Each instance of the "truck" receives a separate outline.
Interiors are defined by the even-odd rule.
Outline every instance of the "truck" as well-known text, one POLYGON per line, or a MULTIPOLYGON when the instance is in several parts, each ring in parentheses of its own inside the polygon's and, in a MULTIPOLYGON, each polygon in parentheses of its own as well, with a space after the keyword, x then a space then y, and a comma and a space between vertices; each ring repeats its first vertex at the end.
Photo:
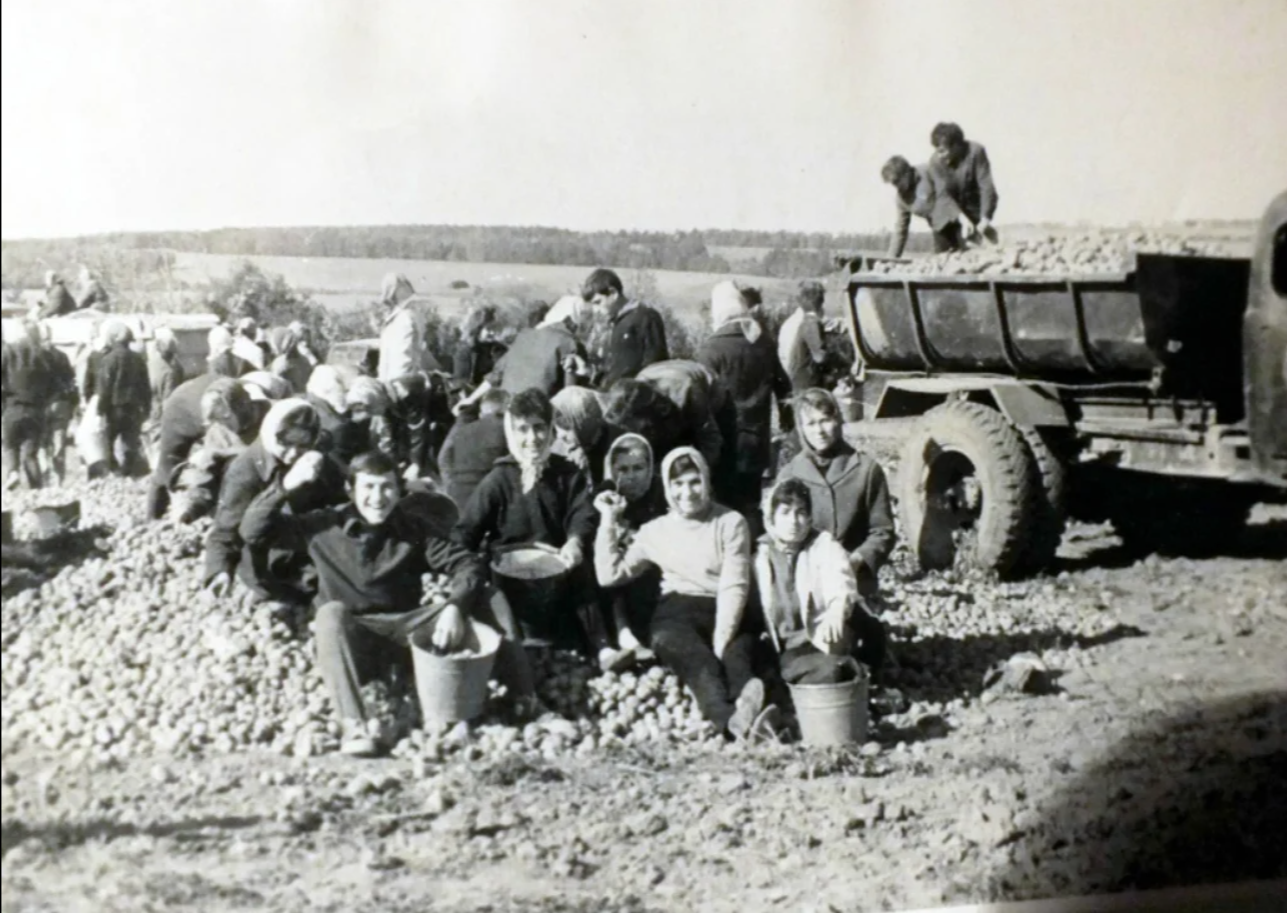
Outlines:
POLYGON ((850 335, 865 367, 868 416, 910 423, 892 485, 903 534, 923 569, 948 568, 963 558, 1002 576, 1024 576, 1049 567, 1069 517, 1111 522, 1127 547, 1171 554, 1212 554, 1235 540, 1255 503, 1287 501, 1287 196, 1284 191, 1264 213, 1249 259, 1139 253, 1128 272, 1103 275, 930 275, 881 271, 860 263, 848 277, 846 303, 850 335))

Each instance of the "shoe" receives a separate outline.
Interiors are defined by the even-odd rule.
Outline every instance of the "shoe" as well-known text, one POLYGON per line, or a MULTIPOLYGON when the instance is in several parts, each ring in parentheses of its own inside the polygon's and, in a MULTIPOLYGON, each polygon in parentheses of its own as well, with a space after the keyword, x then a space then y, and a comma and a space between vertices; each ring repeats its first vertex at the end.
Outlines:
POLYGON ((894 715, 906 712, 910 708, 910 703, 906 696, 899 690, 891 687, 874 688, 869 700, 869 708, 873 716, 880 717, 894 715))
POLYGON ((729 733, 735 738, 741 740, 745 737, 764 708, 765 696, 765 686, 759 678, 752 678, 743 688, 735 703, 735 708, 727 726, 729 733))
POLYGON ((769 703, 755 718, 745 736, 745 740, 752 743, 760 743, 781 742, 782 720, 781 712, 777 705, 769 703))

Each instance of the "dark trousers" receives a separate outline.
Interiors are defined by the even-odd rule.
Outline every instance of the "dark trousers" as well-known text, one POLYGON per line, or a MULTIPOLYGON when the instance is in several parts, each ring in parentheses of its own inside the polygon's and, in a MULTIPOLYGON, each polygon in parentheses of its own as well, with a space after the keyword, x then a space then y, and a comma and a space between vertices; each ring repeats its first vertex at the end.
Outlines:
POLYGON ((712 647, 717 603, 714 598, 666 593, 660 600, 651 626, 651 647, 664 664, 675 671, 682 683, 692 691, 705 718, 724 731, 733 714, 736 697, 753 676, 752 660, 756 638, 751 632, 740 631, 726 649, 722 662, 712 647))
MULTIPOLYGON (((355 613, 341 602, 334 601, 320 605, 315 616, 314 631, 319 670, 335 708, 342 719, 366 719, 366 713, 361 694, 361 685, 379 677, 395 664, 410 664, 410 638, 417 629, 434 623, 441 611, 441 606, 420 608, 398 613, 355 613)), ((515 696, 526 696, 534 693, 532 674, 515 621, 503 596, 493 591, 490 599, 481 600, 471 617, 500 631, 502 640, 494 668, 495 677, 515 696)))
POLYGON ((66 470, 66 454, 68 443, 70 423, 75 411, 75 405, 67 400, 59 400, 51 405, 47 414, 43 437, 43 444, 51 471, 60 483, 65 480, 66 470))
POLYGON ((3 411, 3 483, 8 484, 11 474, 18 473, 20 481, 28 488, 35 489, 41 487, 42 479, 38 455, 44 433, 44 407, 12 402, 5 405, 3 411))
POLYGON ((109 444, 109 459, 111 471, 117 474, 132 478, 137 478, 147 474, 147 462, 143 452, 141 433, 142 429, 143 417, 134 412, 113 412, 104 414, 109 444))
POLYGON ((960 221, 950 221, 940 229, 931 230, 934 253, 943 253, 965 249, 960 221))
POLYGON ((186 460, 199 439, 180 433, 163 423, 160 431, 159 454, 151 477, 147 499, 147 508, 149 519, 159 519, 164 515, 170 500, 168 485, 173 470, 186 460))
POLYGON ((843 649, 834 654, 823 652, 800 633, 789 637, 777 659, 776 677, 786 684, 832 684, 847 680, 853 672, 848 660, 853 659, 864 665, 874 681, 882 668, 887 650, 888 635, 884 624, 860 605, 856 605, 842 637, 843 649))

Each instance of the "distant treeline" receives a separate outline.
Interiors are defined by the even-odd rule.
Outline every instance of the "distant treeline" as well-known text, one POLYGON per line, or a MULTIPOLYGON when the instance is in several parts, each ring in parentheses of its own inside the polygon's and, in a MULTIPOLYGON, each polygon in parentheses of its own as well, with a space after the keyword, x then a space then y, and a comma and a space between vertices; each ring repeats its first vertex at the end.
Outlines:
MULTIPOLYGON (((3 277, 6 288, 39 286, 45 268, 71 269, 74 264, 129 259, 132 271, 166 269, 166 251, 244 256, 285 256, 393 259, 569 265, 590 267, 605 264, 634 269, 684 270, 702 272, 738 272, 785 278, 820 276, 833 269, 836 253, 883 250, 888 242, 888 233, 844 234, 726 230, 582 232, 543 227, 426 225, 412 226, 233 228, 202 231, 115 233, 68 239, 3 241, 3 277), (711 254, 711 248, 752 248, 747 257, 727 258, 711 254)), ((911 237, 908 251, 929 250, 928 237, 911 237)))

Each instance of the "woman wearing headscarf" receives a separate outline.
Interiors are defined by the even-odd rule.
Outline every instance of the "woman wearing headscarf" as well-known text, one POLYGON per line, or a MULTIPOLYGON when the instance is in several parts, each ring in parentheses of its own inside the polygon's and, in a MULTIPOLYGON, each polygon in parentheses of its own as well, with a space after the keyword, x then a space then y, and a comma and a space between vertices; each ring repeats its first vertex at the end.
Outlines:
POLYGON ((210 373, 226 377, 237 378, 255 369, 253 364, 238 356, 234 351, 234 337, 232 332, 221 324, 211 329, 207 339, 208 355, 208 364, 210 373))
POLYGON ((289 382, 295 393, 300 394, 306 390, 309 377, 315 365, 302 351, 303 337, 293 324, 286 327, 276 327, 269 332, 269 342, 274 355, 271 365, 271 371, 289 382))
POLYGON ((216 596, 228 595, 234 574, 261 599, 299 604, 311 598, 310 584, 299 556, 266 546, 245 548, 238 529, 249 502, 286 473, 300 458, 320 463, 317 479, 291 493, 290 507, 295 514, 346 500, 342 473, 336 465, 314 449, 320 433, 320 422, 313 406, 303 399, 293 398, 274 403, 262 421, 258 437, 248 448, 232 460, 223 476, 213 524, 206 545, 204 586, 216 596))
MULTIPOLYGON (((132 349, 133 333, 127 324, 118 320, 109 320, 103 330, 106 347, 93 370, 86 377, 86 399, 98 397, 98 410, 105 424, 109 469, 122 475, 136 477, 147 473, 147 463, 143 456, 140 436, 142 427, 151 410, 151 388, 144 356, 132 349)), ((89 467, 91 479, 104 471, 101 465, 89 467)))
POLYGON ((558 392, 552 399, 556 437, 554 449, 586 472, 594 487, 603 480, 604 459, 611 441, 597 392, 584 387, 570 386, 558 392))
POLYGON ((386 416, 389 410, 390 398, 385 385, 374 378, 362 375, 355 378, 346 391, 347 437, 340 447, 340 456, 348 461, 361 454, 373 450, 379 450, 393 457, 392 442, 387 432, 386 416))
POLYGON ((736 415, 736 439, 726 446, 715 473, 717 496, 721 502, 740 511, 750 519, 756 532, 759 528, 759 507, 764 476, 771 463, 773 399, 777 399, 779 415, 783 427, 790 427, 789 403, 791 387, 771 339, 751 313, 746 294, 731 281, 724 281, 713 287, 711 299, 713 332, 700 347, 696 359, 711 369, 729 391, 736 415))
POLYGON ((348 386, 343 375, 332 365, 319 365, 312 371, 304 399, 312 405, 318 416, 320 424, 320 434, 317 447, 346 466, 349 460, 370 447, 362 447, 365 428, 360 429, 353 426, 348 410, 348 386))
POLYGON ((172 471, 168 477, 179 509, 179 522, 192 522, 211 513, 215 507, 224 471, 231 461, 253 443, 271 404, 269 400, 254 397, 244 379, 217 378, 200 397, 200 417, 204 433, 177 474, 172 471))
POLYGON ((512 395, 535 388, 550 397, 566 386, 581 384, 588 380, 589 370, 585 360, 587 352, 575 333, 587 326, 592 316, 592 308, 579 295, 569 295, 559 299, 537 327, 521 331, 489 377, 473 393, 458 404, 457 412, 470 407, 490 389, 500 387, 512 395))
POLYGON ((389 273, 384 277, 381 290, 381 304, 387 309, 380 335, 378 378, 385 382, 414 373, 438 371, 442 368, 429 350, 423 322, 416 313, 414 306, 415 290, 405 275, 398 273, 389 273))

